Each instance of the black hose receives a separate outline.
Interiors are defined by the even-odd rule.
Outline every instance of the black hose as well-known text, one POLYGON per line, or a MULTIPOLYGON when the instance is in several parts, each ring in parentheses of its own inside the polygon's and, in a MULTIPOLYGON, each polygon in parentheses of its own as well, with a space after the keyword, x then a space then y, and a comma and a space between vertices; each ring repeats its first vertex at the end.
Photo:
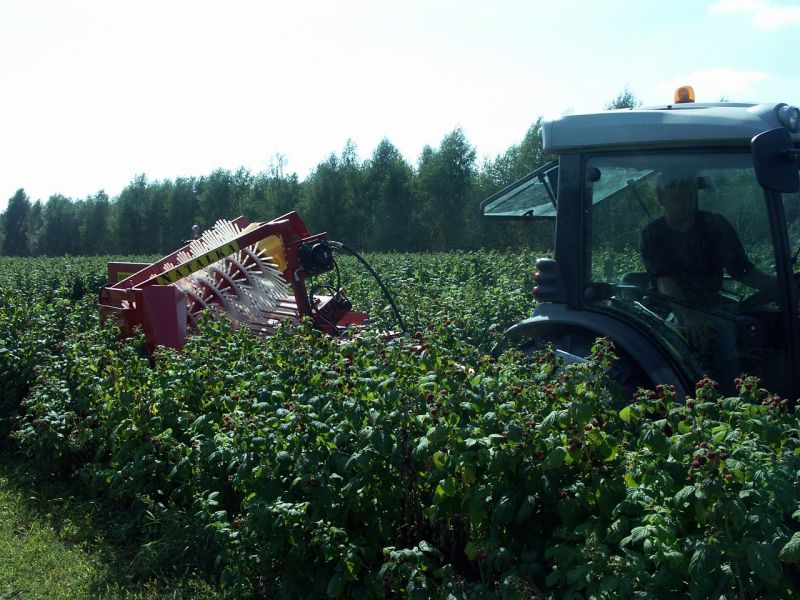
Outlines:
POLYGON ((361 255, 340 242, 330 242, 336 248, 340 248, 353 256, 364 266, 377 282, 380 288, 391 307, 394 313, 401 330, 404 335, 408 335, 408 331, 391 294, 386 287, 375 270, 371 266, 361 255))
POLYGON ((336 286, 318 285, 313 286, 308 294, 309 300, 309 304, 313 313, 330 325, 335 329, 337 325, 325 316, 315 305, 314 298, 316 291, 320 289, 329 289, 332 293, 332 297, 336 298, 338 295, 341 288, 341 277, 339 267, 335 260, 332 261, 336 274, 336 286))

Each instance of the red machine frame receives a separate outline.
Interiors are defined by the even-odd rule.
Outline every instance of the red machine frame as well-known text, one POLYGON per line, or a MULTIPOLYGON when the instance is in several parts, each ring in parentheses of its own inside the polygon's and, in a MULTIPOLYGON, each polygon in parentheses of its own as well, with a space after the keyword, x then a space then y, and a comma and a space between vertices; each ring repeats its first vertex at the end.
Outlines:
POLYGON ((175 282, 273 236, 279 237, 282 256, 283 269, 279 269, 291 292, 282 299, 271 313, 269 322, 245 323, 257 333, 268 335, 280 321, 287 320, 294 322, 305 316, 312 318, 315 326, 326 333, 337 335, 350 326, 365 324, 367 314, 350 311, 351 305, 342 291, 337 289, 335 295, 310 298, 306 286, 306 278, 321 273, 303 265, 301 251, 316 243, 328 241, 327 233, 311 234, 297 213, 291 212, 270 221, 251 224, 245 217, 239 217, 231 223, 242 231, 235 237, 181 263, 178 258, 191 252, 191 243, 152 264, 140 263, 112 262, 108 264, 109 284, 101 289, 99 305, 102 320, 114 318, 121 330, 123 336, 129 336, 140 326, 152 346, 163 345, 179 349, 184 345, 188 329, 200 307, 193 306, 186 294, 175 286, 175 282))

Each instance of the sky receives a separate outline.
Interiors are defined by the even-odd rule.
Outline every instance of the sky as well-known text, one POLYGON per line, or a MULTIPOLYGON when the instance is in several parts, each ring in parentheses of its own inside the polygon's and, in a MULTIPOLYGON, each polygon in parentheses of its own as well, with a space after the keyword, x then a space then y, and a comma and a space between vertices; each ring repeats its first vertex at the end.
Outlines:
POLYGON ((138 0, 134 3, 103 0, 0 0, 0 211, 20 187, 33 202, 58 193, 78 201, 104 190, 113 199, 139 174, 155 181, 207 175, 217 169, 265 172, 283 156, 286 172, 304 179, 322 162, 353 140, 361 160, 367 160, 383 138, 388 139, 413 166, 425 146, 436 148, 447 134, 460 127, 480 158, 493 158, 520 142, 537 117, 601 110, 627 87, 645 106, 669 103, 677 85, 693 85, 698 102, 719 100, 800 103, 800 75, 796 41, 800 32, 800 0, 393 0, 138 0))

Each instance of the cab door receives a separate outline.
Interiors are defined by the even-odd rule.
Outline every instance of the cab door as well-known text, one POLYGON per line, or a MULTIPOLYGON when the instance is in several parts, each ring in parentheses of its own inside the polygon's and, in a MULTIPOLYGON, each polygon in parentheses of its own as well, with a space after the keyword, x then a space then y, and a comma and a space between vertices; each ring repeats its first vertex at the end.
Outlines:
MULTIPOLYGON (((585 231, 584 240, 583 300, 587 309, 614 315, 644 331, 696 381, 705 374, 717 380, 724 392, 734 392, 734 381, 742 372, 758 376, 773 393, 792 393, 796 356, 794 351, 796 307, 790 307, 791 298, 780 290, 785 289, 787 262, 782 242, 780 211, 757 182, 749 149, 739 150, 597 154, 583 161, 585 231), (679 173, 693 191, 692 203, 696 219, 689 230, 672 232, 659 182, 665 173, 679 173), (654 230, 660 231, 657 248, 648 256, 646 238, 654 230), (668 278, 679 280, 679 292, 663 284, 668 278), (730 259, 731 254, 739 255, 739 247, 748 263, 730 259), (757 281, 764 289, 753 287, 745 281, 757 281), (761 278, 746 276, 747 272, 763 274, 761 278)), ((800 209, 788 219, 790 232, 796 230, 800 241, 800 209)))

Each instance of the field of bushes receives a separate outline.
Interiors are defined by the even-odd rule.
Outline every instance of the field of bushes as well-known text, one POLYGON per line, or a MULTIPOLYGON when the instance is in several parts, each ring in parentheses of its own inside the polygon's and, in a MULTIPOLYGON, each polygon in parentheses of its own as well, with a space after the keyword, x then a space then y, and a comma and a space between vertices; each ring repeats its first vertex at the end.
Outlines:
POLYGON ((752 377, 742 376, 737 397, 723 397, 712 380, 699 381, 694 398, 678 402, 668 387, 639 391, 633 398, 617 398, 602 380, 614 348, 600 341, 589 363, 564 366, 547 352, 527 357, 512 350, 493 360, 488 352, 508 326, 530 314, 533 255, 488 252, 438 254, 375 254, 367 257, 392 290, 410 334, 387 342, 384 333, 397 327, 385 299, 355 261, 340 260, 344 288, 356 307, 372 313, 372 329, 360 335, 334 340, 305 326, 283 328, 269 339, 256 339, 218 319, 206 318, 181 353, 160 349, 151 357, 140 338, 119 340, 113 327, 100 327, 95 304, 105 273, 105 258, 0 259, 0 443, 5 453, 36 461, 44 473, 75 483, 78 492, 118 507, 119 526, 164 569, 207 573, 222 596, 245 598, 791 598, 800 596, 800 424, 793 402, 772 395, 752 377))

